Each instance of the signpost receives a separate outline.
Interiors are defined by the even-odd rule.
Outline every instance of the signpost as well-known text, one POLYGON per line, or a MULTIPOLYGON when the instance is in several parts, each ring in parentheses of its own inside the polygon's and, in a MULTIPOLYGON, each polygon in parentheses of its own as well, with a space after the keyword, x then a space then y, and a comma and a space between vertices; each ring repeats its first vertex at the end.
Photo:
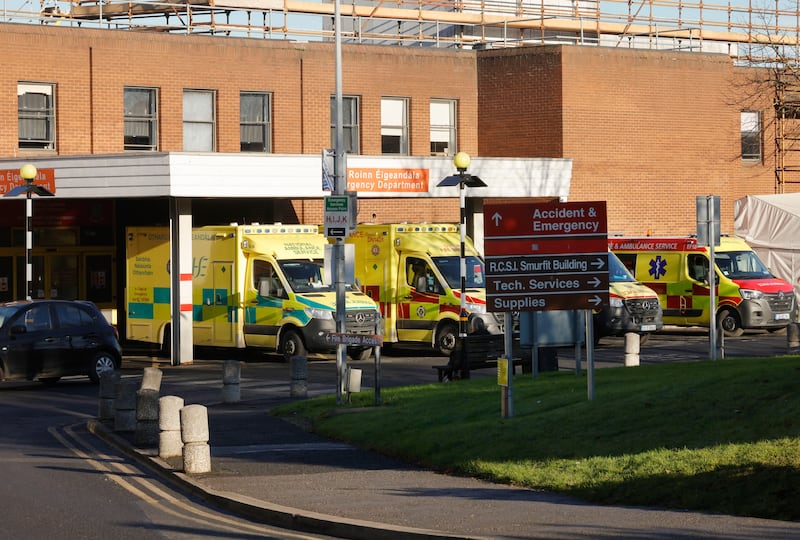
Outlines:
MULTIPOLYGON (((606 202, 601 201, 565 203, 555 202, 537 204, 520 203, 502 204, 485 204, 484 209, 484 239, 487 310, 494 312, 572 310, 584 310, 587 332, 590 327, 592 310, 609 302, 607 223, 606 202)), ((593 372, 590 336, 587 336, 588 391, 589 399, 593 399, 593 372)), ((507 396, 511 397, 511 375, 507 374, 507 396)), ((537 358, 534 353, 534 375, 537 358)))
POLYGON ((605 202, 578 202, 574 203, 513 204, 485 204, 484 238, 487 287, 487 311, 529 311, 597 308, 608 301, 607 230, 605 202))

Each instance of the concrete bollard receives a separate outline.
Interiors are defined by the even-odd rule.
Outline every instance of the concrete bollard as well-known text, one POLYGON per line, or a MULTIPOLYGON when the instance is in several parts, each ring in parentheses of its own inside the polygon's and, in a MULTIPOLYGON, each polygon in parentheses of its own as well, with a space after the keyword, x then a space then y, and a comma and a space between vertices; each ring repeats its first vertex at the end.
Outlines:
POLYGON ((222 403, 236 403, 240 401, 241 397, 240 381, 241 379, 241 362, 234 360, 225 360, 223 367, 223 376, 222 403))
POLYGON ((290 360, 291 370, 290 393, 290 397, 296 397, 303 398, 307 397, 308 362, 306 357, 302 356, 293 356, 290 360))
POLYGON ((136 414, 135 445, 142 447, 155 447, 159 441, 159 391, 151 388, 142 388, 136 392, 136 414))
POLYGON ((140 388, 143 389, 152 389, 160 392, 163 373, 159 368, 149 367, 145 367, 143 371, 143 375, 140 388))
POLYGON ((183 467, 185 473, 192 474, 207 473, 211 471, 211 460, 210 453, 208 420, 207 407, 200 405, 187 405, 180 410, 181 426, 181 434, 183 445, 183 467))
POLYGON ((800 354, 800 323, 796 322, 788 324, 786 328, 787 340, 788 354, 800 354))
POLYGON ((115 414, 115 384, 121 380, 120 372, 109 370, 101 372, 99 384, 99 396, 98 417, 100 421, 113 421, 115 414))
POLYGON ((625 349, 624 362, 625 366, 639 366, 640 362, 639 354, 640 352, 640 335, 634 332, 625 333, 624 345, 625 349))
POLYGON ((136 402, 137 382, 130 380, 121 380, 114 385, 115 390, 114 407, 115 405, 114 424, 114 431, 119 432, 134 432, 136 427, 136 402))
POLYGON ((180 412, 184 405, 184 399, 177 396, 164 396, 159 399, 159 456, 163 459, 175 457, 181 457, 183 454, 183 444, 181 430, 181 419, 180 412))

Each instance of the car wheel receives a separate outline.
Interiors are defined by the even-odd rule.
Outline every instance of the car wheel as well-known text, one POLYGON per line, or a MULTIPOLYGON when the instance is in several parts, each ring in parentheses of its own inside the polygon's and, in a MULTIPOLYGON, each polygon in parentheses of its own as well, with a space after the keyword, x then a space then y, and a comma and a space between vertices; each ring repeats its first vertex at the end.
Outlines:
POLYGON ((301 336, 297 331, 289 329, 283 332, 280 341, 279 351, 288 362, 293 356, 306 356, 307 352, 301 336))
POLYGON ((449 356, 454 349, 455 349, 458 337, 458 328, 453 322, 445 322, 440 325, 436 334, 435 347, 439 353, 445 356, 449 356))
POLYGON ((117 369, 117 363, 115 357, 110 353, 102 351, 95 354, 92 359, 89 369, 89 376, 92 382, 99 383, 100 375, 104 372, 109 371, 113 371, 117 369))
POLYGON ((718 327, 723 331, 726 337, 738 337, 745 333, 740 320, 736 311, 730 308, 723 308, 718 312, 717 319, 718 327))

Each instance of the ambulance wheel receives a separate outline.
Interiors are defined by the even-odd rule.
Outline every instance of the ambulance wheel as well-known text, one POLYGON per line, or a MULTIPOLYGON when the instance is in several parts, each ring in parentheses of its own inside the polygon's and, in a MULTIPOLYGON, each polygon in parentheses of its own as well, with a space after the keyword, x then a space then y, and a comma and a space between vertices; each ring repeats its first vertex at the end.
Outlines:
POLYGON ((158 351, 158 355, 165 358, 169 358, 171 353, 171 327, 169 324, 165 326, 164 333, 162 337, 162 341, 160 345, 160 350, 158 351))
POLYGON ((279 351, 288 362, 293 356, 306 356, 307 352, 301 336, 297 331, 289 329, 283 332, 280 339, 280 344, 279 351))
POLYGON ((721 308, 717 315, 717 322, 718 326, 724 333, 726 337, 740 337, 744 332, 739 316, 736 311, 730 308, 721 308))
POLYGON ((357 348, 353 347, 348 349, 348 354, 350 358, 356 361, 365 361, 369 360, 372 355, 373 350, 371 347, 365 348, 357 348))
POLYGON ((439 353, 445 356, 449 356, 456 346, 458 338, 458 329, 457 325, 451 322, 445 322, 440 325, 436 333, 435 348, 439 353))

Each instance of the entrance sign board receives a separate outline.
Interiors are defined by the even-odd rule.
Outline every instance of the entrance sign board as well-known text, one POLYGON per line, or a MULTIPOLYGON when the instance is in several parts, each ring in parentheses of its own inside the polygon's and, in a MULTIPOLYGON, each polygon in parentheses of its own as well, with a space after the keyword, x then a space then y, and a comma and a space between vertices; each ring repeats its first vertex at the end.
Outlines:
POLYGON ((488 204, 484 206, 484 217, 487 311, 535 311, 581 309, 594 309, 608 303, 608 259, 606 202, 551 203, 531 204, 526 203, 488 204))

